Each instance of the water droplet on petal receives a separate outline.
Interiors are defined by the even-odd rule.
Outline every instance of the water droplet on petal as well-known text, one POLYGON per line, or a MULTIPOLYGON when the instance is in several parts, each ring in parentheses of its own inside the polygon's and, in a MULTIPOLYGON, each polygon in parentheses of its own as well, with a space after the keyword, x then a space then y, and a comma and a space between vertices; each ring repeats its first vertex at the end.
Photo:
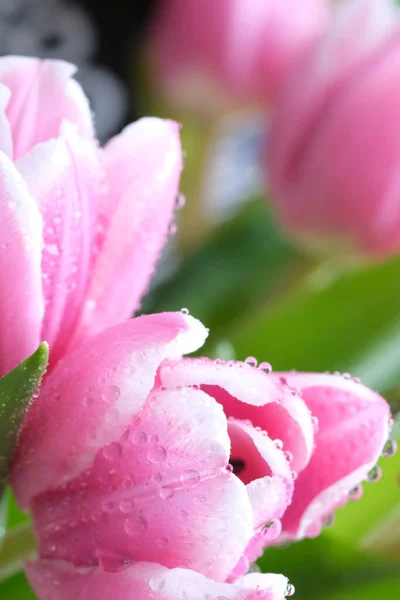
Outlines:
POLYGON ((250 356, 246 358, 244 362, 248 365, 253 367, 257 367, 258 363, 257 359, 255 357, 251 356, 250 356))
POLYGON ((335 521, 335 515, 333 512, 331 515, 327 516, 324 520, 323 525, 326 527, 330 527, 334 525, 335 521))
POLYGON ((142 516, 133 515, 129 517, 125 520, 124 527, 125 530, 128 535, 135 535, 139 532, 147 529, 148 525, 146 519, 142 516))
POLYGON ((290 597, 294 595, 295 591, 295 586, 292 584, 288 583, 285 593, 285 594, 286 597, 290 597))
POLYGON ((198 471, 194 470, 186 470, 181 474, 180 479, 182 483, 186 483, 193 484, 193 485, 199 482, 200 478, 200 474, 198 471))
POLYGON ((382 473, 381 468, 377 465, 376 465, 368 472, 367 477, 367 481, 371 483, 374 483, 378 481, 381 477, 382 473))
POLYGON ((382 456, 385 457, 390 457, 394 455, 396 453, 397 449, 397 444, 395 440, 393 440, 389 439, 385 444, 382 452, 382 456))
POLYGON ((274 440, 274 445, 275 443, 276 448, 281 450, 283 447, 283 441, 279 439, 275 439, 277 440, 274 440))
POLYGON ((363 488, 361 484, 359 484, 350 490, 349 495, 349 499, 355 501, 355 500, 359 500, 362 497, 363 493, 363 488))
POLYGON ((160 488, 159 494, 162 499, 166 500, 171 499, 174 495, 174 489, 170 486, 164 486, 160 488))
POLYGON ((119 505, 120 511, 123 513, 128 513, 132 511, 134 507, 134 503, 132 500, 126 499, 124 500, 122 500, 119 505))
POLYGON ((142 445, 146 443, 147 441, 147 436, 145 432, 143 431, 134 431, 132 435, 132 439, 133 443, 140 445, 142 445))
POLYGON ((118 458, 122 455, 122 448, 120 444, 115 442, 112 442, 103 447, 102 452, 103 456, 108 460, 112 461, 118 458))
POLYGON ((167 452, 165 448, 159 445, 154 446, 150 447, 147 453, 147 457, 150 463, 157 464, 162 462, 166 459, 167 455, 167 452))
POLYGON ((189 315, 189 309, 185 308, 181 308, 180 311, 181 314, 184 315, 189 315))
POLYGON ((258 367, 261 370, 268 374, 272 372, 272 367, 270 363, 268 362, 261 362, 258 367))

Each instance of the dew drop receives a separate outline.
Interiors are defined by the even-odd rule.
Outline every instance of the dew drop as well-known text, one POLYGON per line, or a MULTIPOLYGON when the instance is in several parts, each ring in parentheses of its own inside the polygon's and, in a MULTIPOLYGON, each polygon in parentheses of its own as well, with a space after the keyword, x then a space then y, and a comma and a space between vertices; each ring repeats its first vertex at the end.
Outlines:
POLYGON ((268 362, 261 362, 258 367, 261 370, 267 374, 271 373, 272 371, 272 367, 270 363, 268 362))
POLYGON ((164 548, 167 546, 168 546, 169 541, 168 538, 164 537, 159 537, 161 538, 158 538, 156 543, 160 548, 164 548))
POLYGON ((189 309, 185 308, 181 308, 180 311, 181 314, 186 316, 189 315, 189 309))
POLYGON ((122 448, 120 444, 115 442, 112 442, 103 447, 102 451, 103 457, 110 461, 114 460, 122 455, 122 448))
POLYGON ((258 363, 257 359, 256 358, 252 356, 248 356, 245 360, 244 363, 252 367, 257 367, 258 363))
POLYGON ((323 525, 326 527, 330 527, 334 525, 335 521, 335 515, 333 512, 331 515, 327 516, 324 520, 323 525))
POLYGON ((124 500, 122 500, 119 505, 119 508, 122 513, 129 513, 133 510, 134 506, 134 502, 132 500, 126 499, 124 500))
POLYGON ((394 455, 397 451, 397 444, 395 440, 393 440, 389 439, 385 444, 382 452, 382 456, 385 457, 390 457, 394 455))
POLYGON ((146 443, 147 441, 147 436, 145 432, 143 431, 134 431, 132 435, 132 442, 138 445, 142 445, 146 443))
POLYGON ((317 417, 313 416, 311 417, 311 421, 314 433, 316 434, 318 432, 319 428, 319 421, 317 417))
POLYGON ((285 594, 286 597, 290 597, 294 595, 295 591, 295 586, 292 584, 288 583, 285 593, 285 594))
POLYGON ((170 486, 164 486, 160 488, 159 493, 160 497, 165 500, 171 499, 174 495, 174 489, 170 486))
POLYGON ((200 480, 200 474, 198 471, 194 470, 186 470, 181 474, 180 479, 182 483, 197 484, 200 480))
POLYGON ((380 480, 382 474, 381 469, 378 465, 376 465, 368 472, 367 477, 367 481, 371 483, 374 483, 380 480))
POLYGON ((150 463, 157 464, 161 463, 165 460, 167 456, 167 452, 165 448, 159 445, 155 445, 157 446, 151 446, 148 451, 147 453, 147 457, 150 463))
POLYGON ((282 440, 278 439, 277 439, 275 440, 274 441, 275 447, 280 450, 283 448, 283 444, 284 445, 282 440))
POLYGON ((363 493, 363 488, 361 484, 359 484, 350 490, 349 495, 349 499, 354 501, 358 500, 362 497, 363 493))
POLYGON ((135 535, 139 532, 147 529, 148 525, 146 520, 142 515, 138 516, 134 515, 136 516, 131 516, 126 519, 124 525, 124 529, 128 535, 135 535))
POLYGON ((180 210, 185 206, 186 200, 185 196, 181 193, 179 193, 176 198, 175 203, 175 208, 176 210, 180 210))

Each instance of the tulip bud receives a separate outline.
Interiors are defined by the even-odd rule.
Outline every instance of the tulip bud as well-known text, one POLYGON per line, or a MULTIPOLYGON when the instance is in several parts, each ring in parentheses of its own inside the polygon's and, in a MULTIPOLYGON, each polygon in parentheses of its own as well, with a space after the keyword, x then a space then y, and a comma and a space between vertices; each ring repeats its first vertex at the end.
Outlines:
POLYGON ((400 249, 400 188, 399 167, 400 145, 400 105, 398 101, 398 91, 400 84, 400 27, 397 8, 392 0, 352 0, 338 5, 333 21, 288 77, 276 105, 267 146, 267 167, 272 199, 283 227, 299 240, 326 252, 376 257, 389 255, 400 249))
POLYGON ((327 17, 329 3, 325 0, 252 0, 201 0, 162 0, 150 37, 150 52, 155 71, 155 82, 161 85, 166 97, 174 104, 203 112, 208 109, 212 112, 250 102, 258 102, 273 98, 282 80, 295 61, 319 31, 327 17))

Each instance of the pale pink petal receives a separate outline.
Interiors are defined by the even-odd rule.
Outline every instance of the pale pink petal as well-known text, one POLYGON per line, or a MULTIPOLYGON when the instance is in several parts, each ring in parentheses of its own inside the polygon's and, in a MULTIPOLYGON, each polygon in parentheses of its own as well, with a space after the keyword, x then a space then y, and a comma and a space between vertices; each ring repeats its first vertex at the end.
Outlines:
POLYGON ((261 370, 256 369, 245 363, 231 361, 213 360, 206 358, 192 358, 175 363, 167 361, 160 366, 160 382, 168 387, 197 385, 211 387, 217 386, 225 390, 233 397, 238 399, 243 403, 258 406, 271 402, 276 402, 280 399, 281 394, 273 380, 261 370))
POLYGON ((231 453, 230 462, 238 477, 245 483, 253 512, 253 525, 256 533, 250 541, 244 554, 230 574, 230 581, 248 571, 249 565, 261 556, 266 546, 281 533, 280 519, 291 501, 294 485, 291 471, 287 458, 281 449, 262 431, 252 426, 250 422, 228 419, 228 430, 231 441, 231 453), (260 531, 266 524, 267 528, 260 531))
POLYGON ((11 132, 10 125, 6 115, 6 109, 9 102, 10 96, 10 90, 4 85, 0 83, 0 151, 6 154, 11 159, 13 152, 12 148, 13 148, 11 132))
POLYGON ((57 136, 63 119, 67 119, 76 124, 82 133, 92 136, 93 132, 91 114, 87 100, 76 81, 70 79, 77 69, 71 64, 58 60, 44 60, 14 56, 0 58, 0 81, 10 89, 11 97, 6 110, 6 114, 12 129, 14 159, 19 158, 28 151, 36 144, 57 136))
POLYGON ((331 514, 335 507, 347 499, 350 490, 362 481, 377 461, 389 434, 390 409, 382 397, 360 384, 341 376, 309 374, 283 374, 289 384, 299 389, 305 402, 312 413, 318 420, 318 431, 315 437, 315 449, 310 463, 298 476, 295 483, 295 490, 292 502, 283 519, 283 528, 286 536, 298 539, 319 533, 323 520, 331 514))
POLYGON ((255 573, 247 575, 234 584, 218 583, 194 571, 179 568, 169 569, 156 563, 138 562, 116 573, 108 573, 99 568, 78 570, 68 563, 54 560, 42 560, 28 563, 26 570, 29 581, 41 600, 94 600, 107 600, 111 597, 115 600, 246 600, 284 600, 287 587, 287 578, 281 575, 255 573))
POLYGON ((199 385, 222 404, 228 417, 251 421, 255 427, 259 427, 267 433, 271 439, 280 440, 285 451, 291 454, 291 470, 300 471, 307 464, 311 456, 314 441, 312 420, 310 412, 302 399, 279 378, 244 363, 231 361, 214 361, 206 358, 196 359, 189 358, 175 363, 166 361, 160 367, 160 381, 168 386, 176 385, 199 385))
POLYGON ((0 275, 0 313, 2 317, 0 332, 0 375, 4 375, 36 350, 41 340, 40 336, 43 314, 43 298, 40 268, 42 236, 42 220, 38 209, 24 182, 15 167, 5 154, 0 152, 0 275))
POLYGON ((165 244, 178 190, 180 173, 182 168, 182 153, 179 140, 178 124, 154 118, 147 118, 130 125, 107 145, 104 151, 104 161, 109 185, 108 200, 100 207, 104 239, 93 273, 77 334, 76 341, 126 319, 139 307, 140 298, 146 290, 161 248, 165 244))
POLYGON ((73 478, 91 465, 98 449, 122 436, 133 415, 142 408, 154 383, 157 369, 161 361, 168 356, 176 357, 186 352, 192 352, 204 343, 207 332, 200 323, 191 317, 178 313, 164 313, 134 319, 108 330, 89 340, 56 365, 43 384, 41 394, 30 410, 25 421, 14 463, 13 474, 14 491, 21 506, 26 507, 37 494, 73 478))
POLYGON ((94 259, 95 243, 95 224, 97 205, 101 196, 102 180, 100 158, 97 147, 91 139, 80 136, 72 124, 64 122, 61 128, 62 136, 37 145, 20 159, 16 164, 26 183, 30 192, 35 198, 44 220, 44 242, 42 264, 43 290, 46 308, 42 331, 42 338, 49 342, 51 349, 51 360, 54 364, 69 341, 78 317, 87 286, 91 267, 94 259))
POLYGON ((31 507, 36 532, 40 534, 40 557, 56 557, 74 561, 76 566, 85 566, 99 560, 106 570, 116 570, 128 561, 144 560, 162 563, 170 568, 177 566, 193 569, 219 581, 224 581, 242 555, 253 533, 253 516, 246 488, 227 468, 230 446, 226 418, 220 405, 200 390, 154 390, 142 409, 134 414, 128 428, 120 438, 100 450, 91 468, 66 485, 37 497, 31 507))

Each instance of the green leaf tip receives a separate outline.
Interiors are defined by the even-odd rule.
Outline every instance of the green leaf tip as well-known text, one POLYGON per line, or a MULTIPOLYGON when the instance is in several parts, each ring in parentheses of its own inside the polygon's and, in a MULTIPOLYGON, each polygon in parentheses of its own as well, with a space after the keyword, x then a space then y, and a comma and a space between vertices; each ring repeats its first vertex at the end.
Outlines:
POLYGON ((14 451, 22 421, 26 411, 33 399, 48 365, 49 349, 47 342, 43 342, 34 353, 9 373, 0 379, 0 498, 8 478, 9 467, 14 451))

